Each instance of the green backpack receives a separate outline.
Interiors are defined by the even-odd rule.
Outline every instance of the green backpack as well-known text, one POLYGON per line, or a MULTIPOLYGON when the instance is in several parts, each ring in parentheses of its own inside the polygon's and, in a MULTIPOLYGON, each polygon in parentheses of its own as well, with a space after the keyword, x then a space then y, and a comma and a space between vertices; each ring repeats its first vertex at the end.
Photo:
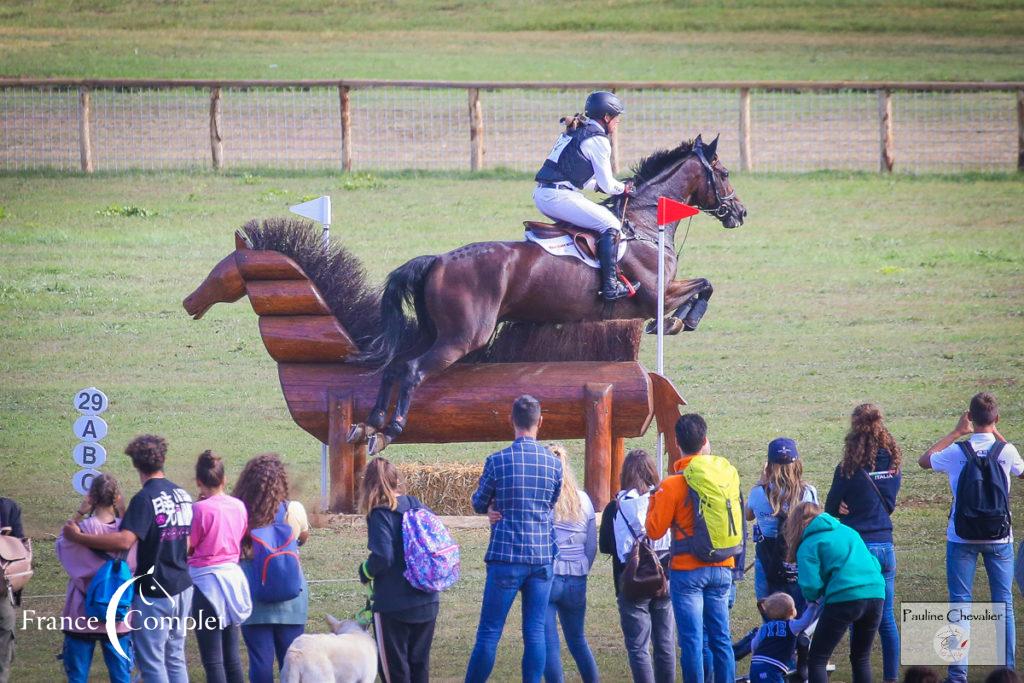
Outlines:
MULTIPOLYGON (((707 563, 719 563, 731 557, 741 557, 745 548, 746 535, 743 498, 740 488, 738 471, 727 459, 717 456, 706 455, 693 458, 681 474, 686 480, 689 487, 689 500, 695 510, 693 534, 672 541, 672 554, 688 553, 707 563)), ((676 527, 679 534, 685 533, 676 527)))

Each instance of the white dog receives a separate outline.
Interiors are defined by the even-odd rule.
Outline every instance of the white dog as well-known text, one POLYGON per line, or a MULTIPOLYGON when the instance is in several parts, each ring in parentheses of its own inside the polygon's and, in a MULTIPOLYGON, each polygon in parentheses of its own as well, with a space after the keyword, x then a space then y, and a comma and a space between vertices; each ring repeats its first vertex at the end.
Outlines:
POLYGON ((327 614, 327 620, 333 634, 305 634, 293 641, 286 654, 281 675, 281 683, 373 683, 377 675, 377 649, 375 641, 357 622, 351 620, 341 621, 327 614))

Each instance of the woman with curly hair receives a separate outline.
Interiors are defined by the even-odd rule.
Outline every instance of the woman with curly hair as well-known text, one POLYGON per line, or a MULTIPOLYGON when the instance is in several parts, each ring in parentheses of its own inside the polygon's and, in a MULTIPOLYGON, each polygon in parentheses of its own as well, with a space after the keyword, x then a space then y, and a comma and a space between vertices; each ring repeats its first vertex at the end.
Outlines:
POLYGON ((843 461, 836 467, 831 488, 826 499, 825 510, 859 533, 873 556, 879 561, 885 582, 885 602, 879 631, 883 656, 883 674, 885 682, 896 681, 899 675, 900 643, 894 612, 894 581, 896 573, 896 562, 890 516, 895 509, 897 496, 901 483, 901 451, 885 425, 881 410, 876 404, 866 403, 856 407, 852 413, 850 431, 846 434, 843 461))
MULTIPOLYGON (((301 592, 295 598, 278 602, 261 602, 254 599, 251 614, 242 626, 242 634, 249 656, 249 676, 251 683, 272 683, 274 679, 274 659, 276 654, 278 667, 282 666, 286 652, 293 641, 303 633, 308 614, 308 587, 303 576, 301 592)), ((247 462, 237 480, 232 495, 244 503, 248 516, 248 531, 271 525, 280 516, 291 526, 300 546, 308 539, 309 525, 305 510, 299 501, 289 501, 289 489, 286 471, 278 455, 270 453, 257 456, 247 462)), ((242 543, 243 564, 252 561, 252 539, 248 534, 242 543)))

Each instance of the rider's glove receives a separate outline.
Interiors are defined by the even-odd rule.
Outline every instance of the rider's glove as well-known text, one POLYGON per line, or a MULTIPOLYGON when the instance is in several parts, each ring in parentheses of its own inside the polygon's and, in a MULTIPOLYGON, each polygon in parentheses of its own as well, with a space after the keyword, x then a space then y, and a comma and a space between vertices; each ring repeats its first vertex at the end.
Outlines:
POLYGON ((624 184, 624 189, 622 194, 628 197, 632 197, 636 195, 636 189, 634 181, 630 180, 626 180, 624 184))

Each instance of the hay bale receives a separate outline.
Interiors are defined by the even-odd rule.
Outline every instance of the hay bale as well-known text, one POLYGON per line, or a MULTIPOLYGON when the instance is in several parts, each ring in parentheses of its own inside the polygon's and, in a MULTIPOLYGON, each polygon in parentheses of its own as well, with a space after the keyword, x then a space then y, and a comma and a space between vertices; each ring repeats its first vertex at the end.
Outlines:
POLYGON ((404 481, 407 493, 417 497, 439 515, 472 515, 471 497, 476 488, 483 469, 483 464, 446 463, 440 464, 406 463, 395 463, 404 481))

